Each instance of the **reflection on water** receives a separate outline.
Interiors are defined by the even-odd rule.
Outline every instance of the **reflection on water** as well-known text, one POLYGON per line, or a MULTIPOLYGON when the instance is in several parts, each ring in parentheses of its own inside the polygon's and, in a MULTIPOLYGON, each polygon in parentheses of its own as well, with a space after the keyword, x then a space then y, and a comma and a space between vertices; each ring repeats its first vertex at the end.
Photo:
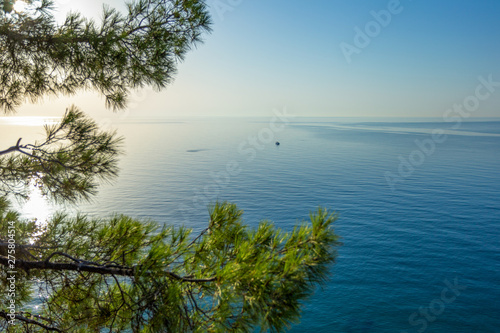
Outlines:
MULTIPOLYGON (((42 229, 46 226, 49 220, 55 212, 55 208, 53 204, 49 201, 47 197, 43 195, 41 190, 37 184, 36 179, 32 179, 29 186, 30 188, 29 198, 26 202, 21 202, 15 205, 16 210, 20 212, 22 217, 25 218, 35 220, 38 227, 42 229)), ((40 234, 34 234, 32 239, 30 239, 30 243, 34 243, 35 239, 40 234)))
POLYGON ((47 124, 54 124, 60 121, 61 117, 48 117, 26 116, 5 116, 0 118, 0 125, 21 126, 36 126, 40 127, 47 124))
MULTIPOLYGON (((54 124, 60 121, 60 117, 35 117, 2 116, 0 119, 0 150, 6 149, 14 145, 21 138, 21 144, 32 144, 36 141, 41 140, 45 137, 45 131, 43 126, 54 124)), ((37 185, 35 179, 32 179, 29 185, 30 191, 28 200, 19 202, 15 200, 11 200, 14 207, 14 209, 20 212, 23 218, 36 219, 38 225, 41 227, 45 226, 55 210, 55 206, 49 202, 37 185)))
POLYGON ((30 182, 31 191, 29 196, 29 200, 22 205, 21 209, 24 217, 36 219, 38 223, 42 226, 46 224, 51 215, 52 211, 51 206, 48 200, 42 193, 40 189, 37 185, 34 179, 30 182))

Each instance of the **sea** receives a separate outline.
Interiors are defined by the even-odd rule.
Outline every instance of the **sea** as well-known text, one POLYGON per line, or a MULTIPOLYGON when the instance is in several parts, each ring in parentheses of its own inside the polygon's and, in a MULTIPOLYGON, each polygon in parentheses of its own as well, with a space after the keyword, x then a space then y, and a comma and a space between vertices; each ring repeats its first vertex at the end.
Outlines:
MULTIPOLYGON (((272 220, 278 227, 289 231, 321 206, 339 214, 334 227, 342 242, 329 280, 304 302, 301 321, 290 328, 290 332, 344 333, 379 332, 500 332, 500 119, 454 119, 453 123, 436 118, 304 118, 291 116, 284 110, 276 110, 266 118, 216 118, 122 119, 102 123, 124 137, 124 155, 120 158, 120 176, 110 184, 103 184, 98 195, 90 202, 62 208, 34 195, 32 201, 22 204, 20 208, 26 216, 44 215, 47 219, 57 209, 77 210, 93 216, 106 217, 118 212, 142 219, 152 219, 162 224, 184 225, 198 232, 208 226, 208 205, 218 201, 234 202, 244 211, 243 220, 253 228, 262 220, 272 220)), ((41 123, 58 119, 2 117, 0 121, 0 150, 12 146, 21 135, 25 144, 43 134, 41 123)))

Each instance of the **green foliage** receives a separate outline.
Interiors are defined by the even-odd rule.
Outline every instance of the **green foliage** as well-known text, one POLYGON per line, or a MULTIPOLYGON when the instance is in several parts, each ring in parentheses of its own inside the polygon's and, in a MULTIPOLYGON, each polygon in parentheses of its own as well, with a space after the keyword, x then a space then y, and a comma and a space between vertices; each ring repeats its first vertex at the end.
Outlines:
POLYGON ((210 30, 210 19, 204 1, 184 0, 141 0, 128 4, 128 13, 124 15, 112 8, 104 7, 101 23, 85 18, 75 12, 68 14, 63 24, 57 25, 54 20, 52 10, 53 0, 29 1, 31 5, 23 13, 9 14, 7 9, 0 17, 0 109, 12 111, 27 99, 33 103, 48 95, 72 95, 81 90, 94 90, 105 96, 107 106, 117 110, 125 107, 129 90, 149 85, 158 89, 163 88, 172 81, 178 63, 193 46, 200 42, 202 33, 210 30))
MULTIPOLYGON (((23 241, 28 239, 23 230, 41 233, 27 249, 32 261, 18 277, 17 285, 24 291, 24 310, 29 311, 25 302, 32 299, 32 279, 42 279, 42 294, 50 296, 43 300, 42 318, 51 318, 45 324, 62 331, 79 332, 96 332, 106 328, 112 331, 157 332, 251 332, 260 327, 262 331, 281 332, 299 319, 301 303, 312 294, 316 286, 325 281, 335 257, 335 248, 340 245, 331 225, 337 217, 322 208, 312 214, 310 223, 303 222, 290 232, 276 229, 272 223, 263 220, 256 229, 251 229, 242 222, 242 212, 234 204, 220 203, 211 208, 209 226, 196 237, 191 237, 191 230, 170 226, 161 227, 154 222, 138 221, 121 215, 108 220, 90 219, 84 216, 72 217, 56 215, 42 231, 35 229, 32 223, 16 219, 16 226, 23 241), (34 262, 60 265, 57 269, 41 268, 36 270, 34 262), (68 269, 73 264, 79 269, 68 269)), ((4 204, 0 208, 0 218, 14 217, 4 204)), ((0 293, 4 290, 5 281, 1 280, 0 293)))
POLYGON ((121 139, 113 132, 104 132, 99 130, 97 124, 73 106, 66 113, 58 125, 45 126, 46 136, 44 141, 31 144, 21 145, 20 141, 14 146, 0 153, 0 193, 16 195, 27 198, 31 186, 38 186, 42 192, 55 200, 61 200, 73 202, 79 199, 89 199, 91 195, 95 194, 100 181, 109 180, 116 176, 118 169, 117 162, 120 151, 121 139), (19 184, 22 179, 24 183, 19 184))
MULTIPOLYGON (((31 144, 18 143, 0 152, 0 267, 0 328, 12 332, 253 332, 259 328, 263 331, 282 332, 299 320, 301 305, 328 276, 340 244, 332 226, 336 216, 321 208, 289 232, 278 229, 270 221, 263 221, 253 230, 243 223, 241 210, 231 203, 215 204, 211 209, 207 228, 195 237, 189 229, 142 221, 119 215, 109 219, 96 219, 81 215, 56 214, 44 225, 20 218, 20 214, 10 209, 7 197, 28 198, 31 186, 36 186, 52 200, 74 203, 93 196, 101 182, 112 180, 117 174, 117 157, 120 153, 121 139, 113 132, 100 131, 95 123, 74 106, 67 110, 60 123, 45 128, 45 140, 31 144), (15 326, 9 326, 10 278, 15 269, 15 326), (15 264, 11 253, 14 240, 15 264), (33 309, 33 304, 40 304, 40 309, 33 309)), ((129 4, 126 16, 105 6, 101 23, 84 18, 79 13, 70 13, 62 25, 56 25, 52 12, 53 0, 25 0, 29 5, 23 13, 16 12, 11 1, 5 0, 0 15, 0 109, 10 112, 26 100, 36 102, 46 95, 71 95, 82 89, 94 90, 105 96, 107 106, 115 109, 125 107, 128 90, 149 85, 161 89, 172 80, 177 64, 209 28, 210 22, 204 0, 140 0, 129 4)))
MULTIPOLYGON (((9 225, 15 225, 15 239, 21 244, 28 244, 30 236, 34 234, 37 230, 36 223, 31 221, 24 221, 21 224, 20 214, 9 209, 9 204, 4 197, 0 197, 0 256, 8 258, 8 245, 9 225)), ((0 284, 1 288, 0 295, 0 309, 7 309, 9 297, 7 299, 9 281, 7 279, 8 275, 6 269, 2 269, 0 273, 0 284)), ((29 284, 16 284, 16 295, 15 299, 17 304, 24 304, 31 299, 31 292, 29 284)), ((21 246, 16 249, 15 257, 21 259, 31 259, 31 253, 21 246)))

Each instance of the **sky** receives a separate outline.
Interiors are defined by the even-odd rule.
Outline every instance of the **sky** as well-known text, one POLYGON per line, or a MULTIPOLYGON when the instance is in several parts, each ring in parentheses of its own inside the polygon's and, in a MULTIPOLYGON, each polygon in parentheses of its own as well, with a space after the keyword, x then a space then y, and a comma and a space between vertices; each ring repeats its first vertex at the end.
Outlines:
MULTIPOLYGON (((188 54, 184 62, 180 63, 175 81, 160 93, 148 89, 132 93, 127 116, 146 118, 197 116, 270 116, 275 109, 286 108, 291 115, 309 117, 444 117, 456 105, 471 103, 469 117, 500 117, 500 64, 500 0, 467 1, 380 0, 208 0, 213 23, 213 32, 204 36, 204 42, 188 54), (474 99, 479 88, 481 98, 474 99)), ((105 109, 103 98, 92 92, 66 98, 48 99, 43 103, 21 107, 17 115, 61 115, 66 107, 74 103, 93 116, 112 113, 105 109)), ((117 8, 125 9, 122 0, 88 1, 56 0, 60 17, 69 10, 77 10, 88 16, 98 17, 104 3, 117 8)))

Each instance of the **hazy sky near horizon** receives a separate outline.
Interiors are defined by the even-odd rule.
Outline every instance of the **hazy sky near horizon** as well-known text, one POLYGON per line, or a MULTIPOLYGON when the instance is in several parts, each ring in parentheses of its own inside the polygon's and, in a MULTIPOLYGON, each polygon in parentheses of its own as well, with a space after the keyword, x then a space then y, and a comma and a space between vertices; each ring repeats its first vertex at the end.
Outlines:
MULTIPOLYGON (((128 115, 136 117, 205 116, 270 116, 273 109, 286 107, 289 113, 299 116, 370 117, 442 117, 449 109, 476 94, 476 89, 481 83, 478 77, 500 83, 500 0, 469 1, 443 0, 439 1, 405 0, 396 1, 326 0, 303 1, 293 0, 208 0, 213 19, 213 32, 204 37, 205 42, 189 53, 184 62, 179 64, 175 82, 162 92, 144 91, 132 94, 128 115)), ((101 116, 112 111, 104 109, 104 100, 97 95, 86 93, 78 96, 58 99, 47 99, 44 104, 23 106, 16 115, 60 115, 68 105, 74 103, 93 116, 101 116)), ((122 0, 86 1, 56 0, 61 13, 76 9, 87 15, 99 16, 103 3, 124 9, 122 0)), ((492 90, 469 115, 476 117, 500 117, 500 84, 493 85, 492 90)))

